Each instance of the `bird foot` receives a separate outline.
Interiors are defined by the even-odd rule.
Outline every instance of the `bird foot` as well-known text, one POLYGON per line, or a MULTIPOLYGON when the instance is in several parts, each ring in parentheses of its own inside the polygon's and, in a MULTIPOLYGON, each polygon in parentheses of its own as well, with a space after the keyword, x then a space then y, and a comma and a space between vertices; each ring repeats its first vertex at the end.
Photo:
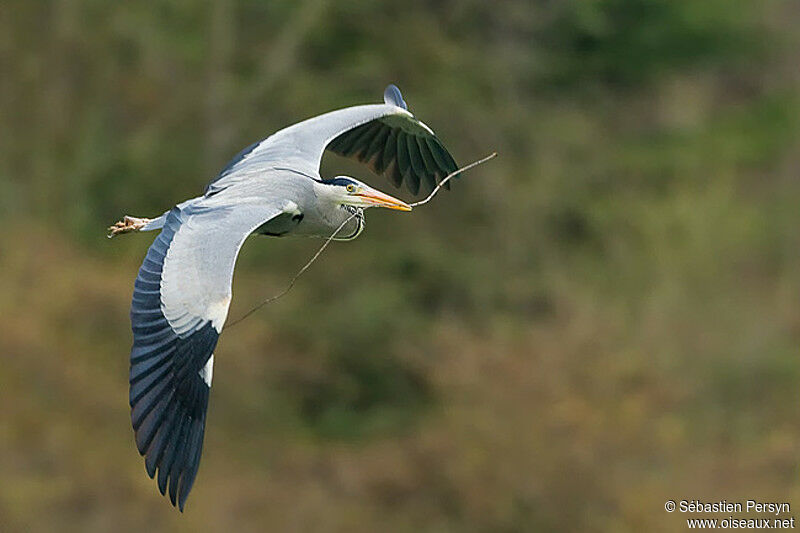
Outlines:
POLYGON ((127 233, 136 232, 140 230, 151 221, 151 219, 145 218, 138 218, 125 215, 122 220, 117 222, 108 228, 108 238, 112 238, 117 235, 127 233))

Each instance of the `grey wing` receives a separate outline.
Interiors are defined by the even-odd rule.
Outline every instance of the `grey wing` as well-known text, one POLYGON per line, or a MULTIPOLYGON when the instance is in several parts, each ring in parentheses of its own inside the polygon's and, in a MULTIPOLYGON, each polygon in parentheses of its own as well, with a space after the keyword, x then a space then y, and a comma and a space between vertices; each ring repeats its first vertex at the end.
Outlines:
POLYGON ((169 487, 170 500, 182 510, 195 478, 201 457, 207 406, 213 368, 213 352, 226 317, 231 297, 231 283, 236 257, 246 237, 258 226, 281 213, 281 209, 254 204, 225 205, 217 200, 208 199, 174 208, 167 215, 162 231, 151 246, 136 278, 131 311, 131 319, 134 339, 130 362, 130 401, 132 421, 138 450, 145 458, 146 471, 152 479, 158 471, 158 486, 163 495, 169 487))
POLYGON ((457 168, 455 161, 430 128, 415 118, 408 110, 397 87, 389 85, 384 94, 384 104, 354 106, 317 116, 284 129, 265 139, 246 148, 231 160, 206 190, 208 194, 271 168, 287 168, 312 176, 318 176, 320 162, 325 148, 367 164, 378 174, 386 176, 397 187, 404 183, 413 194, 417 195, 423 183, 429 189, 457 168))
MULTIPOLYGON (((377 174, 385 177, 398 188, 404 183, 411 194, 418 195, 422 184, 424 190, 430 191, 449 174, 458 169, 454 160, 431 129, 411 115, 388 115, 358 126, 339 135, 328 145, 328 149, 340 155, 353 158, 362 163, 366 164, 377 174)), ((450 188, 448 182, 444 188, 450 188)))

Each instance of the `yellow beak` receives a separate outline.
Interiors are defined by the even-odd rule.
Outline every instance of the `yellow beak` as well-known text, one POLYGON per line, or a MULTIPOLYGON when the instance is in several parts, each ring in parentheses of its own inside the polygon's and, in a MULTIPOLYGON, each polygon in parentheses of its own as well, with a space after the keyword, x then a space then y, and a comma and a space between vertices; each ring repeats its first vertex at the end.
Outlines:
POLYGON ((404 211, 411 211, 412 207, 403 201, 376 190, 372 189, 372 190, 361 192, 355 195, 364 200, 370 207, 375 206, 404 211))

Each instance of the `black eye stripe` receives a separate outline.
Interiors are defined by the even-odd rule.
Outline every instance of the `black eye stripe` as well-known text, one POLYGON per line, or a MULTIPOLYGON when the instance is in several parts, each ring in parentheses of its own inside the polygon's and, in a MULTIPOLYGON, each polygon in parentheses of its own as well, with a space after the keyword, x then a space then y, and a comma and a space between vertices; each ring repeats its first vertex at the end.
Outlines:
POLYGON ((337 177, 339 178, 335 178, 327 180, 322 180, 322 184, 323 183, 330 185, 344 186, 345 187, 348 185, 358 185, 355 181, 349 178, 337 177))

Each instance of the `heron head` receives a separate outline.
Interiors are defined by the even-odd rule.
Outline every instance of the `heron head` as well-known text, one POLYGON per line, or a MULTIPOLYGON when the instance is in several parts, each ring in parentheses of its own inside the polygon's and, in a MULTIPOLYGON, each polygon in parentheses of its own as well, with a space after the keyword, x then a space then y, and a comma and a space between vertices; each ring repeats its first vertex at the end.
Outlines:
POLYGON ((348 205, 362 209, 370 207, 383 207, 405 211, 409 211, 413 208, 401 200, 400 200, 377 190, 353 178, 345 176, 338 176, 330 180, 324 180, 324 183, 335 188, 336 194, 342 205, 348 205))

